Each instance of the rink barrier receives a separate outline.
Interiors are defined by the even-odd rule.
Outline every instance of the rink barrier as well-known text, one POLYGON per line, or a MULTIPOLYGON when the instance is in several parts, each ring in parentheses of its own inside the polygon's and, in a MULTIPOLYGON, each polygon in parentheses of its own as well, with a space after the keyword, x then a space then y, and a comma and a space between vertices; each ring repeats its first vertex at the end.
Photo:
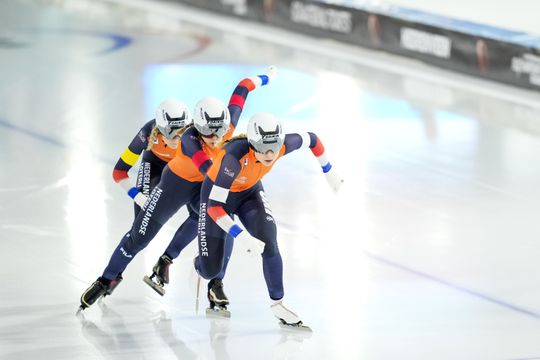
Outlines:
POLYGON ((324 0, 170 0, 227 15, 267 24, 319 38, 327 38, 354 45, 383 51, 412 58, 434 66, 528 89, 540 90, 540 37, 521 32, 517 32, 471 22, 458 20, 414 10, 385 5, 375 5, 363 0, 335 0, 331 2, 324 0))

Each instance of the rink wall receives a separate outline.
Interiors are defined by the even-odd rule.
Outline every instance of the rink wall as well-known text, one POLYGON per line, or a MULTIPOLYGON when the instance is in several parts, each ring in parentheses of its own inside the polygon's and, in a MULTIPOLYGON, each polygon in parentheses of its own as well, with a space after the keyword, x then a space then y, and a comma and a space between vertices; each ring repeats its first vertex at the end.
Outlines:
POLYGON ((320 38, 327 38, 350 44, 384 51, 420 60, 428 64, 447 69, 528 89, 540 90, 540 36, 532 35, 426 13, 419 11, 378 4, 375 5, 366 0, 169 0, 240 18, 271 25, 320 38))

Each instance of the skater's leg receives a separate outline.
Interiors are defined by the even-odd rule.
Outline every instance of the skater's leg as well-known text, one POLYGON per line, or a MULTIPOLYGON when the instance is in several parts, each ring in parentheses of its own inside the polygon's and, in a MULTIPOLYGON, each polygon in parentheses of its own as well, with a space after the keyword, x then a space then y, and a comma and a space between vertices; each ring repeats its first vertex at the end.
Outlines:
POLYGON ((241 221, 251 235, 264 242, 265 248, 262 255, 264 275, 271 301, 271 309, 275 317, 281 320, 281 325, 298 329, 310 331, 309 327, 303 325, 299 316, 284 305, 283 300, 284 293, 283 284, 283 265, 277 242, 277 231, 275 222, 263 189, 261 184, 259 183, 256 190, 238 210, 237 213, 241 221))
POLYGON ((241 205, 237 211, 238 217, 249 233, 254 237, 264 242, 265 246, 264 252, 262 253, 263 271, 270 298, 274 300, 282 299, 284 295, 283 280, 283 265, 277 242, 277 231, 275 222, 263 189, 259 183, 253 191, 250 197, 241 205))
POLYGON ((223 280, 233 247, 234 237, 228 235, 225 241, 225 251, 222 268, 219 274, 208 282, 207 293, 207 297, 209 301, 209 310, 207 310, 207 315, 214 315, 222 317, 230 317, 231 313, 226 309, 229 304, 229 300, 224 291, 223 280))
POLYGON ((147 245, 154 237, 162 226, 184 203, 175 198, 175 186, 172 186, 167 182, 166 171, 164 171, 162 181, 154 189, 151 193, 146 209, 138 214, 130 231, 126 233, 113 253, 101 277, 84 292, 80 302, 82 306, 89 306, 105 293, 110 286, 112 280, 117 280, 119 275, 124 271, 135 255, 147 245), (101 293, 101 287, 105 287, 105 292, 101 293), (97 291, 90 291, 93 287, 97 291))
POLYGON ((162 173, 161 180, 151 192, 145 209, 139 213, 129 233, 126 234, 117 248, 107 268, 104 273, 104 278, 109 278, 123 271, 127 265, 139 251, 146 247, 165 223, 177 212, 180 207, 187 204, 199 190, 199 184, 187 181, 179 177, 175 174, 166 166, 162 173))
POLYGON ((201 190, 201 200, 199 213, 198 232, 198 237, 199 255, 195 264, 196 268, 200 275, 206 279, 213 279, 220 273, 223 267, 225 248, 225 240, 227 235, 214 221, 208 214, 207 209, 207 205, 209 194, 213 184, 208 181, 204 181, 201 190))
POLYGON ((119 273, 123 272, 134 257, 139 251, 146 247, 159 231, 164 223, 178 210, 179 205, 167 200, 163 195, 167 193, 159 185, 151 192, 147 208, 140 212, 137 216, 130 231, 126 233, 112 255, 109 262, 102 275, 104 279, 111 280, 115 278, 119 273))
POLYGON ((188 207, 189 215, 187 219, 181 225, 174 235, 172 240, 167 248, 163 254, 166 255, 172 259, 178 257, 182 250, 190 244, 197 236, 197 231, 199 216, 191 207, 188 207))
POLYGON ((191 201, 188 207, 189 216, 179 228, 162 256, 158 260, 152 270, 152 275, 143 277, 143 281, 162 296, 165 294, 164 285, 169 283, 169 268, 173 261, 188 244, 197 236, 198 214, 192 207, 199 205, 199 197, 200 187, 197 186, 192 188, 188 188, 183 191, 181 197, 184 198, 192 197, 191 201))
POLYGON ((230 235, 227 235, 225 241, 224 255, 222 268, 218 275, 214 278, 218 279, 223 280, 225 276, 229 261, 232 254, 233 249, 234 245, 234 237, 230 235))

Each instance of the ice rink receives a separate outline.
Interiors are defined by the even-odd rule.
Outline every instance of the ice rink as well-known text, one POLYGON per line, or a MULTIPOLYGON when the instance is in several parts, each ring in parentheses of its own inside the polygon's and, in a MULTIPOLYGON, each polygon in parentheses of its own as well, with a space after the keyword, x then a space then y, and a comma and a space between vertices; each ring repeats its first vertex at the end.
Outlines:
POLYGON ((540 94, 436 69, 398 57, 276 31, 260 36, 261 26, 239 24, 195 11, 149 12, 95 2, 5 0, 0 3, 0 187, 0 359, 393 359, 526 360, 540 358, 540 94), (332 193, 311 151, 298 151, 280 160, 263 182, 278 225, 278 239, 285 267, 285 301, 313 330, 312 334, 281 330, 271 312, 260 260, 235 250, 225 281, 232 319, 211 319, 204 316, 205 291, 201 291, 200 311, 195 312, 196 278, 190 262, 197 251, 194 242, 174 262, 166 295, 162 298, 142 283, 185 215, 183 209, 131 263, 115 293, 76 317, 80 294, 101 274, 112 252, 133 221, 132 201, 112 179, 113 165, 142 125, 151 118, 159 101, 173 96, 193 106, 200 97, 214 95, 226 101, 240 79, 262 73, 273 63, 280 71, 274 82, 250 94, 237 132, 242 132, 251 114, 266 110, 282 118, 286 132, 313 131, 323 140, 332 163, 347 181, 338 194, 332 193))

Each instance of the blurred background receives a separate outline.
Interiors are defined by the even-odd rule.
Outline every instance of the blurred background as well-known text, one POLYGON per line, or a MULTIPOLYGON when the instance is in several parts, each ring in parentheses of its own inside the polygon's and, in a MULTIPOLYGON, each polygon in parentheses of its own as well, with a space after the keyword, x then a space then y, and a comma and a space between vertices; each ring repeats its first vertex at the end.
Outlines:
POLYGON ((0 3, 0 233, 0 359, 396 359, 540 359, 540 263, 539 193, 540 121, 540 29, 537 3, 523 0, 506 3, 456 1, 448 5, 425 1, 219 0, 5 0, 0 3), (182 208, 146 248, 132 261, 115 293, 76 317, 80 294, 101 274, 111 254, 133 221, 132 201, 112 179, 113 166, 142 125, 153 118, 156 107, 164 98, 177 98, 192 107, 203 96, 215 96, 227 102, 238 81, 265 72, 270 64, 280 69, 274 82, 251 93, 236 131, 242 134, 251 115, 264 110, 281 117, 286 132, 314 131, 322 140, 335 169, 346 179, 339 193, 332 193, 310 151, 297 151, 280 160, 263 181, 278 227, 278 240, 284 263, 285 301, 313 330, 313 334, 281 330, 271 312, 260 261, 235 250, 224 283, 230 301, 231 319, 205 318, 205 282, 200 293, 201 309, 195 312, 196 277, 190 263, 197 250, 194 242, 174 262, 166 295, 162 298, 142 282, 187 214, 182 208))

